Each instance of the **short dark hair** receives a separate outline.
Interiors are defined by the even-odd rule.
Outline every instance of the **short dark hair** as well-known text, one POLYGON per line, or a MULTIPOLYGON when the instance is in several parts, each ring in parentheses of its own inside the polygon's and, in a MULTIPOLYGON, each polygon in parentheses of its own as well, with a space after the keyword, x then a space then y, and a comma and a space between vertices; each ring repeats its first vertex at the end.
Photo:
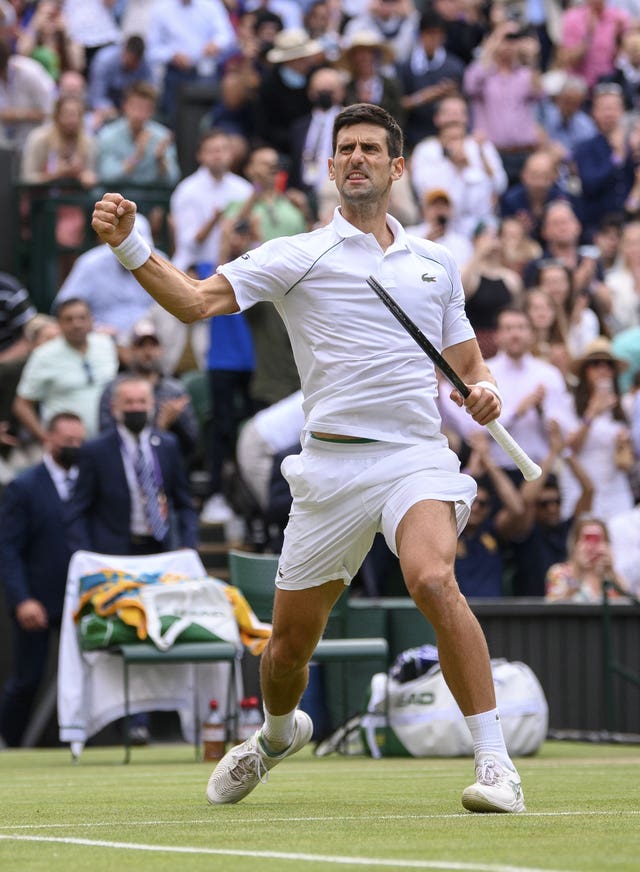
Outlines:
POLYGON ((395 119, 383 108, 374 104, 366 103, 356 103, 346 107, 335 117, 332 136, 332 150, 335 155, 338 134, 341 129, 348 126, 367 123, 381 127, 386 130, 388 151, 391 158, 401 157, 403 152, 403 135, 402 130, 395 119))
POLYGON ((124 45, 124 50, 139 59, 143 57, 145 50, 145 45, 143 37, 135 34, 128 37, 124 45))
POLYGON ((446 23, 440 14, 435 10, 431 8, 426 8, 421 15, 419 23, 419 32, 421 33, 428 30, 435 30, 446 31, 446 23))
POLYGON ((65 421, 72 421, 78 423, 83 423, 81 417, 72 412, 62 411, 52 416, 47 425, 47 431, 51 432, 56 428, 58 423, 65 421))
POLYGON ((91 308, 87 300, 77 297, 72 297, 61 301, 55 305, 54 312, 56 318, 59 318, 63 311, 70 306, 80 304, 84 306, 91 315, 91 308))
POLYGON ((156 103, 158 98, 158 91, 152 83, 145 81, 137 81, 128 86, 124 93, 124 101, 131 97, 136 97, 149 100, 156 103))
POLYGON ((229 139, 229 135, 228 131, 220 127, 212 127, 200 133, 197 146, 198 149, 208 141, 218 137, 223 137, 228 140, 229 139))

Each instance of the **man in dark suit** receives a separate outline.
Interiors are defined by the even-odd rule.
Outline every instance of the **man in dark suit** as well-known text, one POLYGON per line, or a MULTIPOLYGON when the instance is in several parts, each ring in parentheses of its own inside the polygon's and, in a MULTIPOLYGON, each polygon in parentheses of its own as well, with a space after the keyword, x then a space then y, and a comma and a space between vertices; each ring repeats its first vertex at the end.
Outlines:
POLYGON ((0 579, 4 588, 11 620, 12 650, 12 669, 0 701, 0 734, 8 746, 20 746, 47 662, 51 630, 60 626, 68 567, 71 554, 66 538, 66 510, 77 473, 77 456, 85 435, 84 425, 78 416, 70 413, 58 413, 47 426, 43 461, 19 475, 5 487, 0 504, 0 579))
POLYGON ((307 90, 311 106, 311 110, 292 122, 290 130, 290 153, 291 161, 288 181, 290 186, 301 190, 307 194, 314 213, 317 218, 318 192, 329 183, 328 168, 328 160, 332 155, 332 130, 335 117, 344 106, 345 96, 345 82, 339 70, 328 67, 320 67, 310 75, 307 90))
MULTIPOLYGON (((107 554, 130 555, 152 554, 177 548, 197 546, 198 517, 193 507, 186 474, 177 438, 171 433, 154 429, 151 425, 154 413, 154 395, 152 383, 139 375, 123 376, 113 387, 111 407, 116 426, 103 435, 87 442, 80 457, 78 481, 70 509, 69 541, 73 550, 83 549, 107 554)), ((134 744, 147 744, 150 738, 148 713, 135 714, 130 723, 130 741, 134 744)))
POLYGON ((84 549, 108 554, 137 555, 161 552, 181 547, 196 547, 198 524, 178 443, 175 435, 151 428, 154 405, 153 389, 149 381, 137 376, 125 376, 115 385, 112 398, 112 410, 116 425, 114 429, 86 443, 80 457, 78 481, 70 509, 69 541, 73 550, 84 549))

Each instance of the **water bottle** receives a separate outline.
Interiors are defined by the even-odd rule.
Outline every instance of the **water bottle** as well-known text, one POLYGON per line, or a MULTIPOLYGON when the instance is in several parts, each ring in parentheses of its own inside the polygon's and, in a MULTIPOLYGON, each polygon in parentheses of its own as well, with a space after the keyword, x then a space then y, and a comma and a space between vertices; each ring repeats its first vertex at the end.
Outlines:
POLYGON ((226 735, 226 728, 218 710, 218 700, 212 699, 209 704, 209 712, 202 726, 203 756, 203 760, 208 761, 214 761, 219 760, 225 755, 226 735))
POLYGON ((250 738, 261 726, 263 722, 263 717, 258 697, 253 696, 242 699, 240 706, 240 710, 237 722, 236 737, 237 743, 241 743, 250 738))

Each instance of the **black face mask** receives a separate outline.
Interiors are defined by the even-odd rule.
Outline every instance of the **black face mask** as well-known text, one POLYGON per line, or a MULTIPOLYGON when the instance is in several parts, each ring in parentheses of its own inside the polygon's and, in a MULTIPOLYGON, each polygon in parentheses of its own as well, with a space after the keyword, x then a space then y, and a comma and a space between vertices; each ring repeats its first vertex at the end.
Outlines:
POLYGON ((132 433, 137 435, 144 429, 148 422, 148 415, 146 411, 124 411, 122 417, 122 425, 132 433))
POLYGON ((327 110, 331 108, 333 104, 333 96, 331 91, 319 91, 312 102, 312 105, 316 108, 323 110, 327 110))
POLYGON ((73 466, 77 465, 79 458, 81 449, 77 446, 62 446, 52 455, 54 460, 58 465, 67 470, 73 466))

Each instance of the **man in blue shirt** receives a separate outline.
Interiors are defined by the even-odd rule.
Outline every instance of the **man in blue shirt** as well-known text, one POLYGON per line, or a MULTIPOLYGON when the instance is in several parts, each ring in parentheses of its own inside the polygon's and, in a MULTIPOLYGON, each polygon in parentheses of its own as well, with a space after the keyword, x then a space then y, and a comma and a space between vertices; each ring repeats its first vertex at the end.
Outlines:
POLYGON ((125 92, 134 83, 143 81, 153 83, 153 76, 151 67, 145 56, 145 43, 141 36, 131 35, 123 45, 108 45, 98 51, 91 65, 89 73, 88 101, 91 109, 100 116, 102 122, 116 118, 121 109, 125 92))

